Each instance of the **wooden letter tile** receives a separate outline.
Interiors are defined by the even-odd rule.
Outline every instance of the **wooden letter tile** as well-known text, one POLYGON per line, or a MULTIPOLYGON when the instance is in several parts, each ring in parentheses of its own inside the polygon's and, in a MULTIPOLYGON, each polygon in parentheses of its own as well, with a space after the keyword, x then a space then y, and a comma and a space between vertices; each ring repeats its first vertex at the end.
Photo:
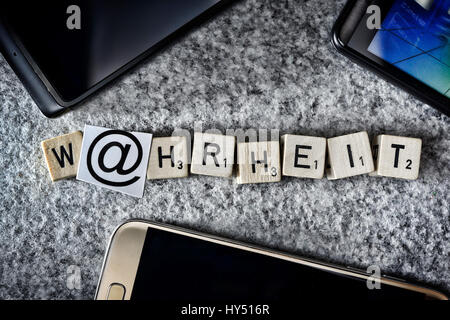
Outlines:
POLYGON ((280 145, 279 141, 268 141, 266 142, 261 142, 239 143, 238 146, 238 173, 237 184, 256 183, 280 182, 281 178, 280 153, 280 145))
POLYGON ((330 166, 327 170, 327 178, 330 180, 339 179, 364 174, 370 173, 374 171, 374 166, 369 139, 366 131, 333 138, 327 140, 328 156, 328 161, 330 166))
POLYGON ((287 134, 287 135, 282 136, 283 154, 283 175, 302 178, 310 178, 319 179, 323 178, 325 161, 326 147, 326 138, 295 135, 291 135, 287 134))
POLYGON ((418 178, 419 172, 421 154, 422 140, 417 138, 413 138, 387 135, 378 135, 373 141, 373 149, 375 165, 375 172, 370 175, 377 176, 384 176, 414 180, 418 178))
POLYGON ((46 140, 41 142, 42 147, 50 175, 53 182, 59 180, 74 177, 76 176, 78 168, 83 137, 81 131, 77 131, 72 133, 46 140))
POLYGON ((231 177, 233 172, 236 140, 234 136, 228 136, 217 134, 212 134, 196 132, 194 135, 194 142, 191 167, 191 173, 195 174, 222 177, 231 177))
POLYGON ((187 157, 188 153, 187 146, 187 141, 186 137, 162 137, 160 138, 153 138, 147 172, 147 179, 159 179, 180 178, 188 176, 188 166, 187 157))

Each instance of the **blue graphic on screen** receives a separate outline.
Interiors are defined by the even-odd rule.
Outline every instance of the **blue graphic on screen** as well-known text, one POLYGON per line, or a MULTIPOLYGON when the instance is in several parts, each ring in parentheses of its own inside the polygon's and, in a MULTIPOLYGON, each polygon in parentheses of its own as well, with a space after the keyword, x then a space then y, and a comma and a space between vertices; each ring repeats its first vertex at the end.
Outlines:
POLYGON ((392 64, 450 98, 450 0, 396 0, 383 22, 382 27, 375 36, 368 49, 372 53, 392 64))

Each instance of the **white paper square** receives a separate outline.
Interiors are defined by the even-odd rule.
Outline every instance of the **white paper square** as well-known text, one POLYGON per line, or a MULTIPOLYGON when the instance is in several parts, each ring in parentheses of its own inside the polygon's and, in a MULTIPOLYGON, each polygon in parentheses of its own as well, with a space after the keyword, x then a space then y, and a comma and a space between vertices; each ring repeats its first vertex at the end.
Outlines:
POLYGON ((152 134, 135 132, 130 132, 86 125, 84 131, 80 160, 77 177, 77 179, 106 188, 124 193, 132 196, 142 198, 146 179, 146 173, 149 157, 152 138, 152 134))

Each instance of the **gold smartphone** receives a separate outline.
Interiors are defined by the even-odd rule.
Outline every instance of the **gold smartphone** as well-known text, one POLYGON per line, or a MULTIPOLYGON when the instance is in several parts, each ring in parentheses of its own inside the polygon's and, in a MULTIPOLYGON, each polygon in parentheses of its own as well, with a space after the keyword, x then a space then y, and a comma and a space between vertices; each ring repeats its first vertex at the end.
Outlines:
POLYGON ((301 301, 317 299, 375 300, 386 299, 405 299, 420 300, 429 299, 448 300, 446 295, 435 290, 406 282, 402 280, 350 268, 345 268, 247 244, 180 228, 141 220, 130 220, 119 226, 112 234, 105 258, 95 298, 99 300, 149 300, 155 302, 174 302, 217 303, 225 301, 246 301, 270 303, 284 303, 288 301, 301 301))

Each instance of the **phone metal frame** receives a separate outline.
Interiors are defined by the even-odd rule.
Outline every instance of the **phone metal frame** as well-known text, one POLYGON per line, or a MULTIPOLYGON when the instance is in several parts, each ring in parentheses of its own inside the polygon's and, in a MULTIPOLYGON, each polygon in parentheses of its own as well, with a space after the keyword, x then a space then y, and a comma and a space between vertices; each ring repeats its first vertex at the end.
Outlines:
MULTIPOLYGON (((434 89, 412 76, 390 64, 386 63, 381 65, 370 59, 359 52, 349 47, 341 38, 341 31, 352 12, 358 2, 368 2, 367 6, 376 1, 358 0, 348 0, 345 5, 334 25, 331 34, 331 41, 334 47, 342 54, 357 64, 373 72, 385 80, 394 84, 417 98, 423 102, 433 107, 448 116, 450 116, 450 99, 434 89)), ((365 15, 366 10, 363 11, 365 15)))
MULTIPOLYGON (((125 293, 124 300, 130 300, 138 267, 148 228, 157 229, 214 243, 238 249, 260 254, 304 265, 325 271, 332 272, 345 276, 354 277, 365 280, 369 279, 372 275, 360 270, 347 267, 346 268, 301 257, 269 249, 266 249, 258 246, 190 230, 179 227, 137 219, 132 219, 123 223, 116 228, 111 237, 107 248, 95 296, 95 300, 106 300, 110 286, 119 283, 125 287, 125 293)), ((422 293, 432 298, 440 300, 449 300, 446 295, 433 289, 405 282, 403 280, 382 275, 379 282, 384 285, 389 285, 413 291, 422 293)))
POLYGON ((47 117, 55 117, 60 115, 66 111, 82 102, 105 86, 131 69, 144 60, 150 57, 183 35, 194 27, 200 25, 209 19, 236 0, 221 0, 203 12, 162 40, 115 71, 105 78, 88 89, 78 97, 70 101, 66 101, 61 98, 57 91, 47 79, 19 39, 17 35, 13 33, 2 19, 0 14, 0 52, 21 81, 26 89, 41 111, 47 117))

